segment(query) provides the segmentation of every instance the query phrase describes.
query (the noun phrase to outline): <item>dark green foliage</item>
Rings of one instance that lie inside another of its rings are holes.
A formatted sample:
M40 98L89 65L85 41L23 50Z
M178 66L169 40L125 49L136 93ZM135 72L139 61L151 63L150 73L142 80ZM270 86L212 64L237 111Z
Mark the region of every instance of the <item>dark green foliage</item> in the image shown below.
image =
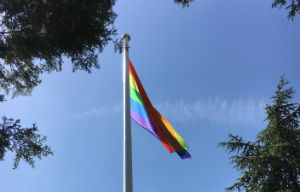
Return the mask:
M18 0L0 0L0 66L0 83L2 88L7 92L12 91L14 95L21 94L26 95L30 94L31 90L40 83L39 76L42 72L60 71L62 63L62 55L71 58L73 65L73 71L80 69L89 72L94 68L99 68L97 54L102 51L106 44L114 39L112 39L116 32L113 26L116 15L112 9L114 2L113 0Z
M300 0L274 0L272 4L272 8L280 8L284 7L289 12L288 17L289 19L293 19L296 15L298 13L299 15L300 11ZM193 0L173 0L177 3L180 4L184 7L189 6L191 2L195 1Z
M235 153L230 158L236 169L240 171L242 175L235 184L227 188L227 191L238 190L238 191L283 192L293 192L300 191L300 134L299 123L300 111L299 104L290 102L294 95L294 88L284 88L289 83L282 77L275 92L275 96L271 97L273 101L273 105L266 105L266 111L268 124L266 128L257 135L255 142L246 142L239 136L228 135L229 141L219 143L219 146L225 147L228 153Z
M191 2L195 1L193 0L174 0L176 4L177 3L180 4L184 7L189 6Z
M272 7L278 7L280 8L285 7L285 9L289 11L288 19L289 17L289 19L293 19L296 14L299 13L300 7L300 0L274 0L274 3L273 1Z
M46 141L46 137L41 135L37 134L37 128L35 124L29 128L21 128L20 120L7 119L8 118L4 117L2 119L3 122L0 125L0 161L4 160L5 154L8 150L16 153L14 161L14 169L18 167L20 160L23 159L33 167L35 162L35 158L41 159L43 155L44 156L53 155L53 153L50 148L43 143Z

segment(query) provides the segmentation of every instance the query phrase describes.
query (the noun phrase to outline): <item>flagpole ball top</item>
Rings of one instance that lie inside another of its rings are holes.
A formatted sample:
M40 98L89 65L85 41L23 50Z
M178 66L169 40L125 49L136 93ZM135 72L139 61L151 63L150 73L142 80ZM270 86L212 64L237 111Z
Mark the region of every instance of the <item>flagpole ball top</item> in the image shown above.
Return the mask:
M126 33L122 35L122 40L124 40L128 42L130 41L130 35Z

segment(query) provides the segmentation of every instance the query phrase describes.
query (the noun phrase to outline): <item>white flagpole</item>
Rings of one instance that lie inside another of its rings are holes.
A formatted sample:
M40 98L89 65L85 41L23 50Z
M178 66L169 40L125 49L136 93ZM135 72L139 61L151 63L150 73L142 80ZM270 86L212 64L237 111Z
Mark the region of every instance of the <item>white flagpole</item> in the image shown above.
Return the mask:
M130 37L127 33L122 35L123 45L123 192L132 192L133 190L132 179L132 154L131 133L130 110L130 106L129 77L129 69L128 42L130 41Z

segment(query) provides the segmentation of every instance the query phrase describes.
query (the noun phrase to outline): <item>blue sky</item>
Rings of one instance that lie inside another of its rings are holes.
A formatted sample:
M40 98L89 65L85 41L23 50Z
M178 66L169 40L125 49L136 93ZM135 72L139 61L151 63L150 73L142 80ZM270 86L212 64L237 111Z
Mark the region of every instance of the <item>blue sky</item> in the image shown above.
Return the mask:
M218 142L225 141L228 133L238 134L249 140L253 140L256 134L264 128L264 106L271 103L270 99L283 73L297 92L295 101L299 102L299 56L300 50L299 37L299 16L295 17L294 21L288 20L286 10L271 9L272 1L242 0L197 0L188 8L183 9L171 0L163 1L156 0L148 1L120 1L116 2L115 11L118 15L115 25L120 35L126 32L131 35L130 48L130 57L150 98L159 111L167 118L189 146L193 158L189 160L182 160L175 154L169 154L163 146L150 134L132 122L133 162L133 182L135 191L151 192L164 191L180 192L185 191L205 191L214 192L224 191L225 187L231 185L239 175L233 168L224 149L217 147ZM75 192L88 191L122 191L122 56L114 51L112 45L108 45L99 58L101 69L89 74L79 71L72 74L70 61L66 59L61 73L44 74L42 84L35 89L30 97L18 97L1 104L0 115L21 119L24 126L29 126L33 123L37 124L41 134L48 136L48 143L53 149L55 155L36 162L35 170L22 161L17 171L12 169L13 154L9 153L0 164L0 176L1 190L14 192L27 191L35 192L70 191Z

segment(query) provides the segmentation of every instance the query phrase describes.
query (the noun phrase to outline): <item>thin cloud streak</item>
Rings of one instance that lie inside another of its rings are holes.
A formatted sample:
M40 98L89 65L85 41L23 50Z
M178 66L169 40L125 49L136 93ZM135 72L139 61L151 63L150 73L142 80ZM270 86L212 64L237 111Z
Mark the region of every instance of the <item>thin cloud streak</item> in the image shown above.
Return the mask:
M158 104L157 107L162 114L165 114L169 117L181 122L201 120L207 120L213 122L223 123L232 125L233 124L244 124L242 123L253 124L262 123L265 117L265 109L264 109L266 102L262 101L257 101L251 98L247 99L240 99L229 101L219 98L211 98L207 99L199 100L195 102L187 102L183 100L174 103L168 102Z
M116 104L112 106L90 107L92 108L89 109L83 112L78 112L73 115L76 118L96 117L104 117L108 115L119 113L123 112L122 111L122 105L120 104Z

